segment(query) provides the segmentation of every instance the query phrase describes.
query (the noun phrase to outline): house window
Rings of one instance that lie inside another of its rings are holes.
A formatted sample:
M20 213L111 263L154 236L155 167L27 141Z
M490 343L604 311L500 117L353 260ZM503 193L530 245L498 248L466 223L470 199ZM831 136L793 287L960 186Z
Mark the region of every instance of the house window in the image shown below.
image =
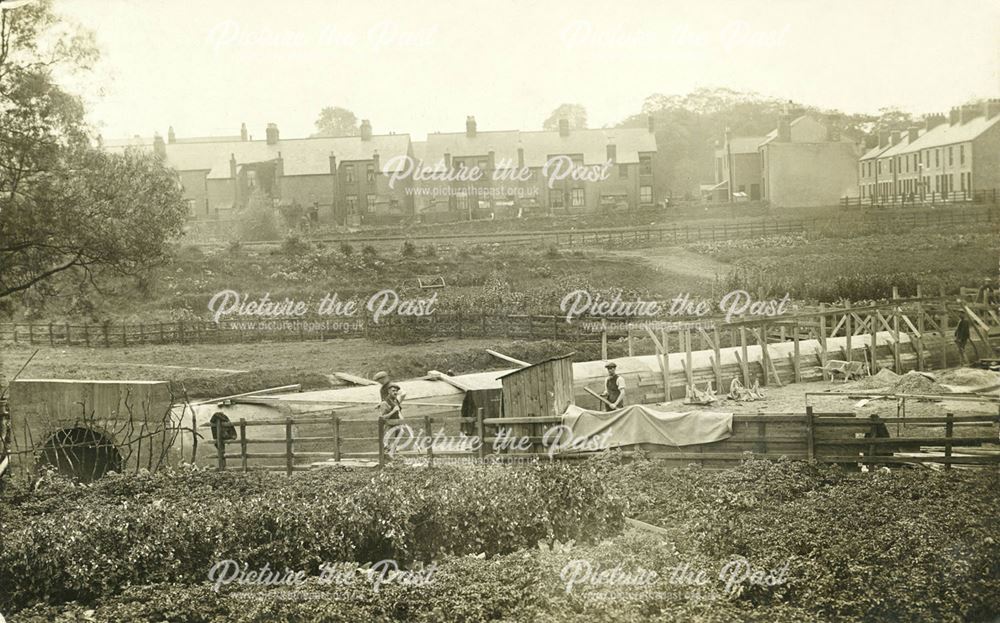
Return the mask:
M375 172L374 163L368 163L366 169L366 178L368 182L373 182L375 178Z
M581 207L585 205L585 190L582 188L573 188L571 196L571 205L574 207Z
M391 199L390 202L390 210L393 212L398 212L399 210L399 201L396 199Z
M965 161L965 154L964 145L960 145L960 165L964 165Z
M369 213L374 213L376 204L376 195L369 193L366 197L366 208Z
M618 165L619 173L619 177L622 179L628 179L628 165L624 164Z
M881 160L877 162L877 173L880 174L882 173L882 162Z
M940 165L940 149L936 149L935 152L935 167L939 167Z
M953 147L949 146L948 151L948 162L949 166L953 166Z
M357 214L358 200L356 195L347 195L346 197L347 211L348 215L353 215Z
M551 207L556 207L560 208L564 207L564 199L563 192L559 189L549 189L549 203Z
M653 202L652 187L647 185L648 186L640 186L640 203L645 204L649 204Z
M345 182L351 183L355 182L355 169L353 164L348 164L344 166Z
M640 158L640 175L652 175L652 164L650 156L644 156Z
M456 203L458 210L464 212L468 210L468 198L466 194L457 194L456 197Z

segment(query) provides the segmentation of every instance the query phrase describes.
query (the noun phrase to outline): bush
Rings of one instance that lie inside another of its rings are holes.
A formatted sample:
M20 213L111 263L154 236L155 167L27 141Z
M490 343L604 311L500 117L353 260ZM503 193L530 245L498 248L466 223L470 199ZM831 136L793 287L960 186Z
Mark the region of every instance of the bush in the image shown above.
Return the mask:
M403 244L401 250L401 256L408 258L414 258L417 254L417 249L416 244L409 240L405 240Z
M0 553L0 578L19 578L0 593L0 611L7 612L34 603L90 602L135 584L203 581L213 563L230 558L257 567L312 569L327 561L373 562L391 558L400 562L429 561L446 554L485 554L491 557L530 547L544 539L594 539L622 529L622 508L618 497L604 489L597 471L560 464L530 466L435 467L429 470L390 466L377 472L342 469L303 473L292 477L187 469L156 474L112 475L90 486L71 487L62 482L36 492L15 488L4 493L4 546Z
M354 252L353 246L348 242L344 241L340 243L340 252L346 257L351 257Z

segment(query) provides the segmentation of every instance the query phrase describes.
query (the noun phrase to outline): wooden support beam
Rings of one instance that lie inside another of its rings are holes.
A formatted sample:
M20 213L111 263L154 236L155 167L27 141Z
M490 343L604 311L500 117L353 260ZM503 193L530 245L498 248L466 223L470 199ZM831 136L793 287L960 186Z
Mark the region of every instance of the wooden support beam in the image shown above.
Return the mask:
M793 360L793 370L795 382L801 382L800 359L800 346L799 327L797 323L794 328L792 362Z
M379 385L378 382L355 375L341 372L335 372L334 376L346 382L358 385Z
M602 396L588 388L584 387L585 391L595 397L605 405L609 408L614 408L612 404Z
M437 380L442 381L462 391L470 391L471 388L455 378L436 370L430 370L427 374L428 380Z
M531 364L497 352L490 349L486 349L485 352L497 358L507 362L512 363L520 367L529 367Z
M671 395L670 363L669 354L669 338L665 329L661 329L661 344L663 348L663 353L661 356L661 368L663 376L663 381L665 397L665 401L671 401Z
M684 330L685 350L686 362L685 371L688 385L692 384L692 368L693 364L692 359L692 352L691 331L689 328Z
M819 338L818 342L820 367L824 369L822 373L823 380L829 380L830 373L825 370L827 362L827 338L826 327L827 321L825 313L825 307L823 303L820 303L820 310L819 320L820 324L819 331Z
M748 387L750 386L750 382L748 364L747 347L746 330L746 326L740 326L739 330L740 336L740 353L742 353L742 359L740 359L741 367L743 375L743 384Z

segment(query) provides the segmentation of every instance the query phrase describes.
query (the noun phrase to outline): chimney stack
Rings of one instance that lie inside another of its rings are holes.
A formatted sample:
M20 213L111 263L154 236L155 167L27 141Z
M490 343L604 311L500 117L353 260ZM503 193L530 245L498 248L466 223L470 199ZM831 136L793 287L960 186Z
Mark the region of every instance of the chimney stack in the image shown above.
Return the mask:
M826 116L827 142L840 142L841 138L841 115L838 113L831 113Z
M331 175L336 175L337 171L337 166L336 157L332 151L329 156L329 168Z
M472 138L477 135L477 126L476 121L474 116L467 116L466 121L466 133L467 137Z
M608 144L606 147L607 160L612 163L616 163L616 144Z
M930 114L925 117L925 130L929 131L936 127L945 123L945 115L941 114Z
M991 119L998 114L1000 114L1000 99L990 99L983 103L983 113L986 119Z
M889 144L889 132L881 128L878 133L878 148L882 149L886 148Z
M496 170L496 166L495 151L491 149L488 153L487 164L489 171L491 172Z
M367 118L361 121L360 132L362 142L363 141L370 141L372 137L372 130L370 122Z
M166 158L166 147L162 136L155 132L153 144L154 153L161 158Z
M452 166L452 158L450 153L446 152L444 155L444 163L446 170L451 170Z
M792 117L788 114L782 114L778 120L776 141L781 142L791 142L791 123Z
M175 143L176 139L174 130L172 126L168 127L168 143L172 144Z
M242 141L247 141L248 139L248 133L247 128L245 123L241 123L240 135Z
M908 144L912 145L919 137L919 127L915 126L910 126L908 129Z
M647 117L647 124L649 133L654 133L655 131L655 120L652 114Z
M961 119L960 114L960 109L954 106L949 113L949 125L955 125L959 123Z
M983 110L980 105L970 104L961 106L960 111L960 115L961 123L963 124L967 123L976 117L982 114Z
M895 129L890 131L890 142L892 146L898 145L901 139L901 133L899 129Z
M277 125L274 123L268 123L266 127L266 141L268 145L276 145L279 140L279 131Z
M517 151L518 155L518 165L519 169L524 167L524 151L523 147L519 147Z
M375 150L372 157L373 165L373 169L376 176L380 173L381 168L380 167L380 158L379 151Z
M230 179L236 179L237 175L237 162L235 158L235 154L231 152L230 165Z
M275 171L276 177L280 178L284 176L284 163L282 154L279 150L275 163L276 163Z
M559 133L561 137L567 137L569 134L569 123L568 119L564 118L560 118L558 124L559 129Z

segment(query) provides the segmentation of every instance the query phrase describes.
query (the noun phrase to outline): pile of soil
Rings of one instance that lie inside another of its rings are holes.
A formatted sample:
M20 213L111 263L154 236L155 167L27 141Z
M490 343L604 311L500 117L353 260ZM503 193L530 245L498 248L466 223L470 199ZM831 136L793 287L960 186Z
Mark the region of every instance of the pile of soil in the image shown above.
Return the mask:
M889 393L893 387L899 380L900 376L887 369L882 369L876 375L863 378L845 385L845 388L852 391L859 390L865 391L870 390L883 390L883 393Z
M895 384L892 389L892 393L901 394L941 394L950 393L949 389L921 374L914 371L910 371L901 377Z
M1000 373L987 370L968 368L958 368L960 369L951 370L937 375L938 381L945 384L952 385L974 387L982 387L1000 385Z

